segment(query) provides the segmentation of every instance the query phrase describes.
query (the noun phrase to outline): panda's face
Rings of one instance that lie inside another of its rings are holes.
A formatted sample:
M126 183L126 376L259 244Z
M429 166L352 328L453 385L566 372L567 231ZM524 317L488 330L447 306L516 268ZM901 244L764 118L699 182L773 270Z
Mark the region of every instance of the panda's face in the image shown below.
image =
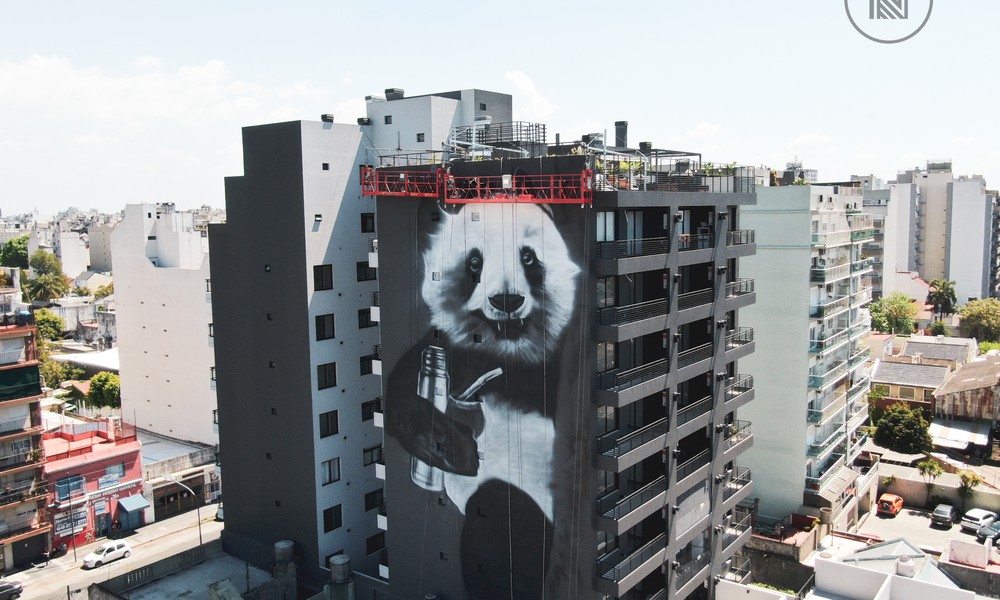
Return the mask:
M431 237L424 253L425 272L422 293L430 312L433 326L442 331L458 346L472 346L476 335L481 336L482 350L500 355L515 355L532 362L541 362L546 352L554 349L572 314L579 268L570 258L565 242L549 216L541 207L531 204L469 204L454 215L443 214L441 226Z

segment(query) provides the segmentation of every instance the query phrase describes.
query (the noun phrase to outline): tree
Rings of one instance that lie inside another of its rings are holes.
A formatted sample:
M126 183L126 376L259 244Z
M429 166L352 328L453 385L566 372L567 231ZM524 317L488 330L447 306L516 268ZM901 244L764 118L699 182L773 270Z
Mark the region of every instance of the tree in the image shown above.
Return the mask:
M931 325L930 330L931 334L935 336L947 336L948 334L945 323L941 321L936 321Z
M893 333L907 335L912 333L914 329L913 320L917 313L917 307L903 292L895 292L889 296L881 298L869 304L869 309L872 319L872 328L877 331L885 333Z
M984 342L979 342L978 348L980 354L987 354L991 350L1000 350L1000 343L994 342Z
M45 385L51 388L55 388L65 381L78 379L84 375L83 369L69 363L60 361L53 360L47 350L42 350L40 360L39 370Z
M62 338L65 327L65 320L49 310L44 308L39 308L34 311L34 318L38 333L42 340L49 341L57 340Z
M942 467L936 460L930 459L918 462L916 466L919 473L924 480L927 487L927 498L924 505L929 504L933 482L945 471Z
M47 301L65 296L69 290L69 286L64 276L60 273L52 273L38 276L33 279L28 280L25 285L25 290L28 294L29 298L34 301Z
M981 341L1000 342L1000 300L989 298L990 299L974 300L958 308L961 319L960 327L964 336L973 337Z
M967 500L973 496L975 488L985 482L984 478L979 474L969 471L962 471L959 473L960 479L960 483L957 490L962 502L962 512L964 512Z
M26 269L29 267L27 250L28 236L27 235L9 240L0 250L0 266Z
M931 290L928 294L927 299L927 303L934 305L936 314L940 316L954 314L957 301L954 281L938 279L934 279L929 282Z
M878 445L883 446L900 453L913 454L930 450L932 442L928 431L929 425L920 408L912 408L906 402L898 402L888 407L878 423L875 435L875 440Z
M114 286L113 282L111 282L98 288L94 295L95 300L99 300L114 294Z
M116 408L120 407L120 377L112 372L102 371L93 376L90 380L90 389L88 395L88 401L94 405L100 407L107 407Z
M36 277L44 275L55 274L62 274L62 268L61 261L53 254L44 250L40 249L31 254L29 261L29 265L33 271Z

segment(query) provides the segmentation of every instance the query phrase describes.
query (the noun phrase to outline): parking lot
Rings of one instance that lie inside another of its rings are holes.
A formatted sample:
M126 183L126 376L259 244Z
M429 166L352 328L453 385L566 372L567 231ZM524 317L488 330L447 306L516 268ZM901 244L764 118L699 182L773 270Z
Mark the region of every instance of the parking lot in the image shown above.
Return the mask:
M869 514L859 528L858 532L880 536L886 540L903 538L917 546L932 548L942 552L950 539L959 539L965 541L976 542L975 532L963 532L958 524L954 524L949 528L945 528L931 525L930 512L919 509L905 508L893 518L873 513Z

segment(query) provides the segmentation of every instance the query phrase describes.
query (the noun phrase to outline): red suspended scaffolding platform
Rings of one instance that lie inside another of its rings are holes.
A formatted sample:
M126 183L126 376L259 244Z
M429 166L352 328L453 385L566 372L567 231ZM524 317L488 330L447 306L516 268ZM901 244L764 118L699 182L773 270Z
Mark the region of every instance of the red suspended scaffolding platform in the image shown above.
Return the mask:
M362 195L369 196L420 197L435 198L447 203L500 203L591 204L593 195L593 172L589 170L573 173L534 175L493 175L455 176L442 169L434 171L393 171L364 167L362 171Z

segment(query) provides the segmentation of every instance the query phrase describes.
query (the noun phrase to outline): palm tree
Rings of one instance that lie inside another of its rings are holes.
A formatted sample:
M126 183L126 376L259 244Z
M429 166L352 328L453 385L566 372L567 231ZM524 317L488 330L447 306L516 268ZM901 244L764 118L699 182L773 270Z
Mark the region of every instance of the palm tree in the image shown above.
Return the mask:
M958 493L962 502L962 512L964 512L967 500L973 496L975 488L981 484L985 483L985 479L979 474L969 471L960 471L960 483L958 489Z
M63 277L59 274L48 274L41 275L27 282L27 290L31 299L36 300L48 301L65 295L68 291L69 287Z
M929 282L929 286L933 289L928 293L927 302L933 305L940 321L941 316L946 314L950 315L954 313L957 300L954 281L935 279Z
M925 505L929 507L929 503L933 484L937 477L944 473L942 466L935 460L931 459L927 459L917 463L916 467L919 473L924 480L927 487L927 495Z

